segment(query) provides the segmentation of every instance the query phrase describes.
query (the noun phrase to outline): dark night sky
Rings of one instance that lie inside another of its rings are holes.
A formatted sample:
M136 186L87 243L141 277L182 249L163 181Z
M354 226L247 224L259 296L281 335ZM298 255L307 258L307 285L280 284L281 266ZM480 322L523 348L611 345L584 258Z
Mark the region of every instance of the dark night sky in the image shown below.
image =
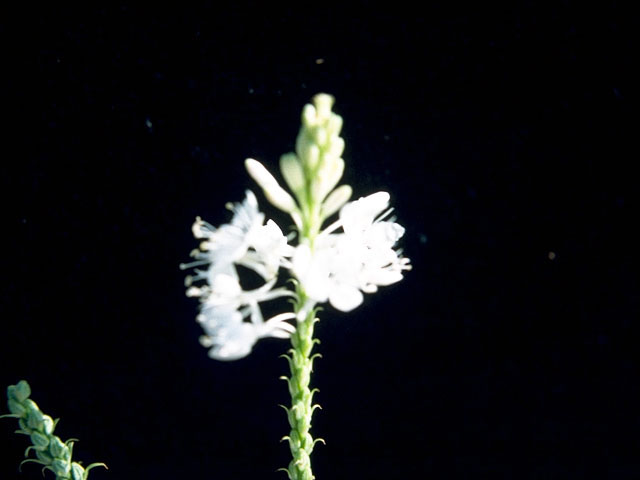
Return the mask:
M359 197L380 190L390 190L398 219L408 229L401 246L415 267L401 283L381 290L350 315L326 308L317 327L321 353L312 382L319 390L313 432L328 442L313 453L317 480L413 478L446 479L640 479L640 361L638 357L640 295L638 287L636 177L630 174L637 143L631 143L631 16L613 1L593 11L576 2L555 2L552 8L521 1L510 7L429 7L422 13L399 5L380 10L363 1L336 10L314 3L315 13L275 7L221 6L214 4L172 9L131 7L34 9L2 14L5 160L2 167L4 276L0 290L0 386L27 379L42 410L60 419L59 436L80 438L74 453L82 462L105 461L111 470L93 470L90 479L283 479L290 452L278 440L289 431L279 404L289 402L284 381L286 340L263 339L248 358L232 363L213 362L198 343L197 302L184 296L183 273L177 267L196 245L189 227L197 214L217 225L229 220L224 203L241 200L247 187L258 191L243 169L243 159L253 156L273 167L281 154L292 150L303 104L320 91L332 93L344 122L346 181ZM0 478L41 479L37 465L16 469L28 440L13 434L14 420L0 420ZM286 219L259 197L263 210L285 227Z

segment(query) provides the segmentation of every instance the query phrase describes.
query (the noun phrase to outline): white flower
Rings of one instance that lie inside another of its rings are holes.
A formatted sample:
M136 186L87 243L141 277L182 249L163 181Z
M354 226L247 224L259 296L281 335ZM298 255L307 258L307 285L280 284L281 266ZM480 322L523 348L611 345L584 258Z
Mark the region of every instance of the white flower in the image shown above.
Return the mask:
M195 269L195 275L187 276L185 283L189 287L186 295L200 297L201 309L197 319L206 333L201 338L201 343L210 348L209 355L213 358L223 360L234 360L247 355L258 339L265 337L287 338L295 331L295 327L286 321L296 317L293 313L277 315L265 322L258 303L293 294L285 288L273 289L280 266L291 266L287 258L293 254L293 248L287 244L287 240L278 226L271 219L263 226L264 216L258 209L257 201L252 192L247 191L245 201L228 207L235 213L230 223L216 228L198 218L193 226L194 237L201 239L200 250L191 252L196 261L181 265L182 269L194 267L207 266L206 270ZM266 282L262 287L249 291L242 290L236 265L248 267L260 275ZM193 283L204 279L204 284L197 286Z
M233 360L241 358L249 354L258 339L266 337L287 338L295 331L295 327L285 321L296 317L293 313L288 313L277 315L265 322L258 303L264 301L290 294L287 290L280 289L272 290L274 280L253 291L243 291L236 276L224 274L218 274L214 278L208 295L202 299L201 311L197 318L206 333L199 339L204 347L210 347L209 356L219 360ZM245 317L250 317L250 322L245 321Z
M403 278L402 270L410 270L409 259L401 257L393 248L395 244L404 234L405 229L396 222L382 220L391 213L393 209L388 209L389 197L388 192L378 192L347 204L340 210L339 221L345 233L343 242L349 246L345 249L355 249L360 252L363 269L361 277L363 292L373 292L377 290L377 286L385 286L399 281Z
M359 286L361 273L363 265L360 259L362 252L362 247L354 249L344 242L343 233L326 237L322 242L316 244L313 253L308 245L300 245L296 250L293 260L293 269L294 273L301 283L307 295L314 300L321 303L329 301L334 308L343 311L351 311L363 302L363 296Z
M257 229L250 243L251 249L238 262L238 263L253 269L265 279L272 279L277 273L280 265L289 266L288 258L292 256L294 248L287 244L287 239L283 234L281 230L273 220L269 220L266 224Z
M363 292L370 293L377 291L378 286L389 285L403 279L402 271L410 269L409 260L400 256L393 248L398 239L404 234L404 228L395 222L382 220L392 212L388 209L389 195L385 192L379 192L347 204L340 210L339 219L317 237L313 250L306 243L297 247L292 262L292 271L301 282L308 296L319 302L329 301L334 307L342 311L351 311L363 302ZM331 233L341 227L344 233Z
M194 250L191 255L197 260L190 263L181 265L181 269L208 265L208 271L195 270L196 275L187 277L187 286L198 280L209 278L220 272L227 273L235 269L234 264L246 266L262 276L265 281L272 280L281 265L289 266L286 257L291 256L293 251L279 227L271 219L263 226L264 214L259 211L256 196L248 190L244 202L228 206L234 213L231 223L216 228L197 217L192 229L195 237L203 240L200 245L200 250Z

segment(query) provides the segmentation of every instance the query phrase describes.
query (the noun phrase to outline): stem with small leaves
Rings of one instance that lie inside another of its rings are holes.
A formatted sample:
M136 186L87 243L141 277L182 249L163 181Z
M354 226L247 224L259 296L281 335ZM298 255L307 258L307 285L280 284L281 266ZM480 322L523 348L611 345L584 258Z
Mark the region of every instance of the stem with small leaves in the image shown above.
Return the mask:
M280 469L286 471L290 480L311 480L315 478L312 472L310 456L316 442L320 441L324 443L322 439L313 439L310 433L311 422L313 411L321 406L312 404L313 396L317 389L310 390L309 385L314 359L321 355L317 353L312 355L312 350L315 343L320 343L313 336L314 325L318 320L315 316L316 310L312 308L307 312L303 311L306 301L304 293L298 286L298 300L295 306L295 311L303 318L299 319L296 331L291 337L292 347L289 351L289 355L282 355L288 360L291 377L281 377L287 381L291 399L291 408L285 408L291 429L290 434L282 439L288 440L293 459L287 469Z
M73 445L76 439L70 439L64 442L53 433L58 420L53 420L50 416L43 414L35 402L30 398L31 392L30 386L25 380L21 380L18 384L7 387L8 406L10 413L0 417L12 417L18 419L19 429L15 432L29 437L33 445L28 447L25 452L26 458L31 451L35 452L36 458L27 458L20 465L31 462L43 465L43 470L50 470L55 474L57 480L87 480L90 470L98 466L106 467L105 463L94 463L84 468L79 462L72 462Z

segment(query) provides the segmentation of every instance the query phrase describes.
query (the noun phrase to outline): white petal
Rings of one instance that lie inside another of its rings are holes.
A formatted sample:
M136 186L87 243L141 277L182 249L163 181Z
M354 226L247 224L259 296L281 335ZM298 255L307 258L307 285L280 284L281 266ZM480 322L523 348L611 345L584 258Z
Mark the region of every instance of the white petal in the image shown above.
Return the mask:
M366 237L366 241L371 248L390 248L404 235L405 229L400 225L396 223L387 221L375 222L368 231Z
M276 223L272 220L268 220L266 224L260 228L252 240L252 245L260 254L267 255L271 254L277 256L281 255L281 251L289 251L287 243L287 238L283 235L282 231Z
M300 282L306 294L318 302L323 302L327 300L330 286L329 279L329 266L326 258L320 258L316 255L313 255L308 245L302 244L297 247L294 254L292 262L292 269L294 274Z
M207 335L213 336L217 336L222 328L229 325L238 324L242 322L242 315L234 306L226 305L203 304L202 310L196 318L201 325Z
M305 244L301 244L296 247L294 253L292 260L292 273L301 281L306 274L309 269L311 264L312 256L309 246Z
M381 286L387 286L398 282L404 278L401 272L396 270L378 269L371 273L367 278L368 282Z
M340 217L345 233L355 233L364 231L372 225L375 217L384 211L388 206L390 195L386 192L378 192L366 197L363 197L353 202L346 204L340 211Z
M208 354L210 358L223 361L233 361L247 356L252 351L252 345L242 344L225 344L223 345L217 345L210 349Z
M351 285L345 284L337 288L333 289L330 295L329 300L332 306L337 309L346 312L353 310L363 302L363 295L357 287Z
M259 210L257 200L254 193L247 189L245 199L242 203L238 203L231 205L231 210L235 213L231 223L234 227L239 228L243 234L249 234L254 227L261 225L264 220L264 215Z
M214 295L223 298L233 298L238 296L242 293L242 289L239 283L237 276L221 273L216 274L211 281L211 288Z
M269 336L279 338L289 338L291 334L295 332L296 328L285 320L295 319L295 314L291 312L287 312L275 316L270 319L261 326L258 333L260 337L265 337Z
M217 335L212 337L213 348L209 352L209 356L216 359L223 360L235 360L243 357L249 354L257 339L256 329L249 323L240 322L222 326Z

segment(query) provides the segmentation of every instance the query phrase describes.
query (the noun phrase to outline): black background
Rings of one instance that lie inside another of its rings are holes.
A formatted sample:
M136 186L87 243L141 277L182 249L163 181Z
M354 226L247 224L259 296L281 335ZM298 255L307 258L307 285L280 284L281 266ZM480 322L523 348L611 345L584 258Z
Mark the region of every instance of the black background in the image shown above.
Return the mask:
M217 225L230 219L223 204L242 199L246 188L257 189L243 170L243 159L255 156L273 169L280 154L292 150L302 107L317 91L332 93L344 121L346 179L359 197L382 189L391 192L398 220L407 230L401 246L415 267L401 283L382 289L349 315L326 308L317 327L321 353L312 382L319 390L313 432L328 442L314 451L314 471L319 480L396 478L495 479L640 479L640 367L636 352L640 337L635 198L637 149L631 142L631 16L611 1L591 11L581 3L553 2L553 7L523 1L506 8L491 5L411 8L359 2L337 8L319 2L292 9L273 5L142 7L125 6L33 9L3 14L4 156L2 169L3 283L0 292L0 385L27 379L42 410L61 419L57 432L62 438L80 437L74 455L86 464L104 460L111 470L93 470L93 479L186 478L286 478L275 470L289 463L288 446L277 441L288 431L282 405L289 401L284 381L286 340L263 339L248 358L232 363L213 362L198 343L197 302L184 296L183 273L177 268L196 244L189 229L196 214ZM0 478L41 478L37 465L16 469L28 439L13 435L14 419L0 421ZM264 211L285 227L287 220L258 196Z

